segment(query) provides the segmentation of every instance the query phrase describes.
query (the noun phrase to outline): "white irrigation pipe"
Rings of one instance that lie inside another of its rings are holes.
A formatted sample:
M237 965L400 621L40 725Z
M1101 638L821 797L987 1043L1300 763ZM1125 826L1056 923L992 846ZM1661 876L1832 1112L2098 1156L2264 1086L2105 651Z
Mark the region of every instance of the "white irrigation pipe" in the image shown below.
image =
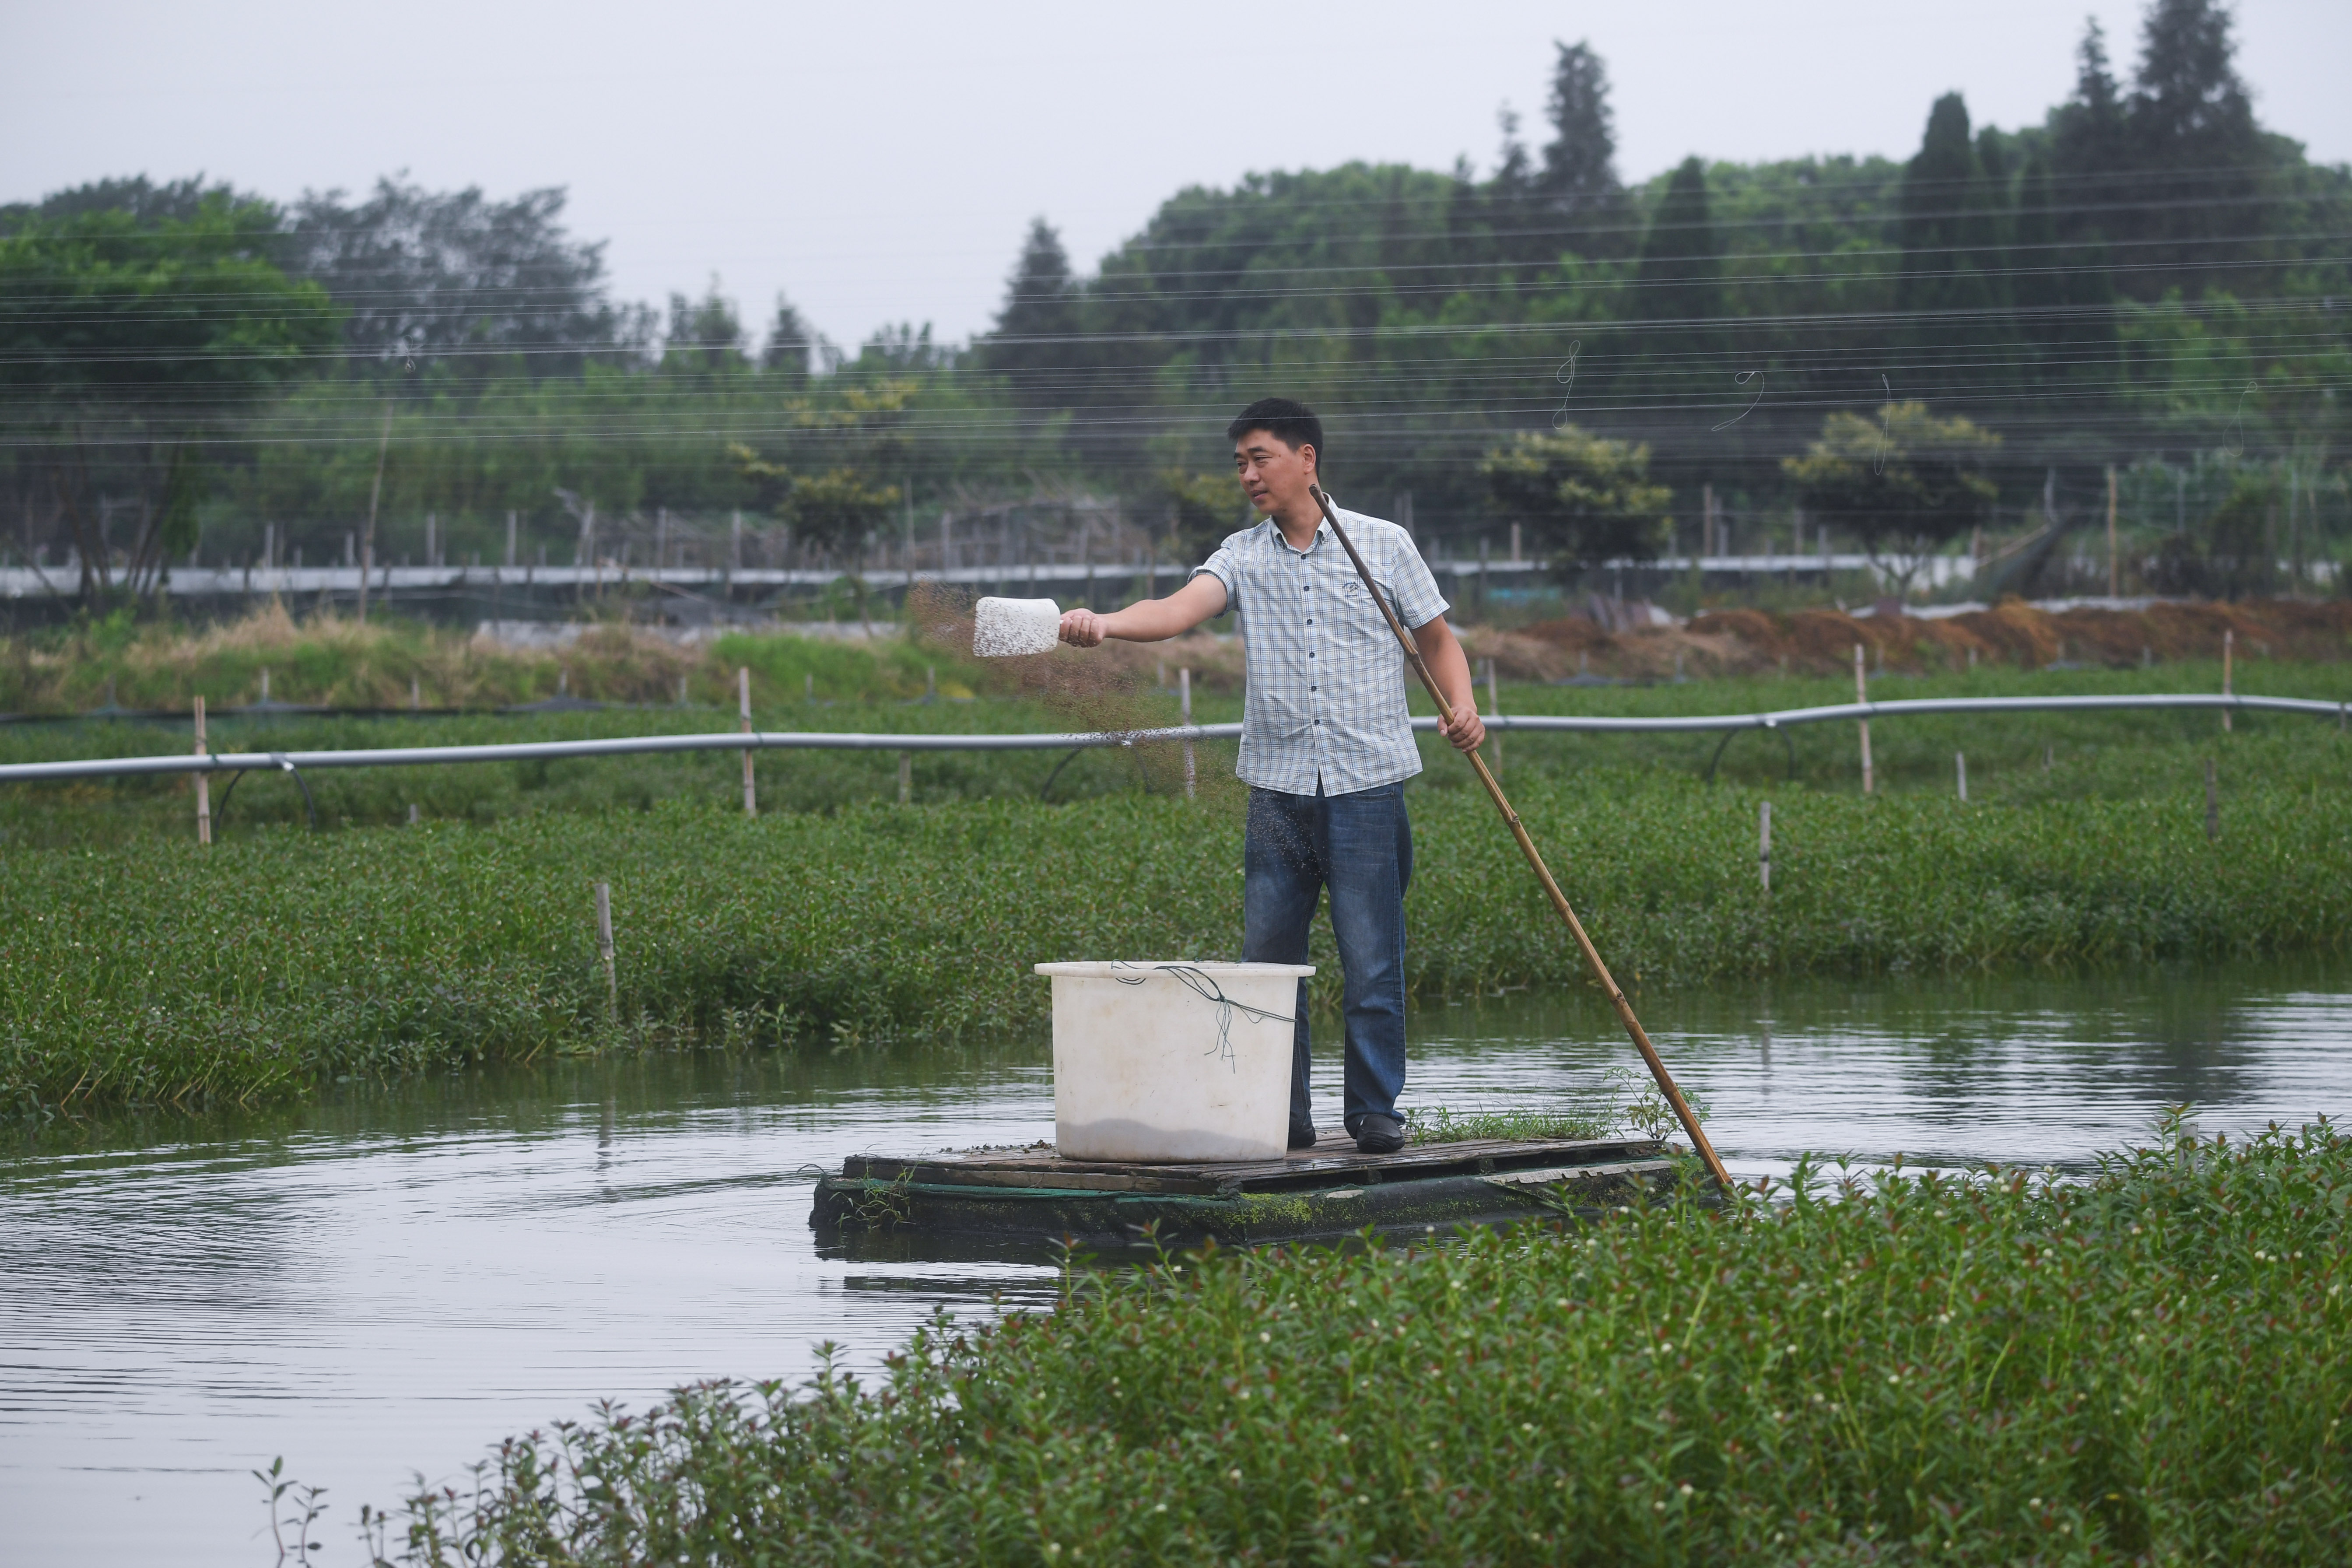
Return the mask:
M1687 731L1776 728L1807 723L1929 713L2158 709L2221 709L2284 711L2344 717L2347 702L2215 694L2120 694L2108 696L2060 696L2035 698L1927 699L1843 704L1747 714L1654 717L1553 716L1494 716L1486 721L1487 729L1600 731ZM1415 720L1415 729L1435 729L1435 720Z
M370 767L754 749L929 751L1003 751L1075 749L1167 742L1235 739L1243 727L1237 723L1121 731L1056 733L949 734L873 732L748 732L628 737L580 741L195 756L188 754L0 765L0 782L121 774L229 772L255 769Z
M982 734L937 734L858 731L729 732L476 745L196 755L184 753L0 765L0 783L97 776L415 765L714 751L768 750L1003 751L1075 749L1238 739L1240 723L1174 726L1129 731ZM1774 730L1801 724L1918 714L2115 710L2216 709L2334 716L2344 727L2347 702L2215 694L2136 694L2079 697L1899 700L1742 714L1651 717L1496 715L1486 721L1489 729L1532 731L1652 732ZM1415 731L1435 731L1436 718L1413 719Z

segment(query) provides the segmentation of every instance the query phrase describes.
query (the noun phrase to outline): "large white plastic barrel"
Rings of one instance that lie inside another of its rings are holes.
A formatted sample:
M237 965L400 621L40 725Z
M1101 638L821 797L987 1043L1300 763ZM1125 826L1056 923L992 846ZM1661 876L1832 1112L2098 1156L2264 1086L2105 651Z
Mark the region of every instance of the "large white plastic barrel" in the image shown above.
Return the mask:
M1064 1158L1118 1162L1236 1161L1281 1158L1286 1151L1297 982L1315 970L1303 964L1171 962L1050 962L1034 967L1053 983L1053 1035L1057 1151Z

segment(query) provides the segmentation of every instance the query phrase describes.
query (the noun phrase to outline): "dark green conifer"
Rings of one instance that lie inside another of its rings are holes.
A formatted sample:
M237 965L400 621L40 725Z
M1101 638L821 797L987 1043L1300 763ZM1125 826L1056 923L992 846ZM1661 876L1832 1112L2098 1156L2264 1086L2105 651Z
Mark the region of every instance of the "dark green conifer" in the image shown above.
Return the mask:
M1915 351L1915 391L1930 397L1958 392L1998 377L2004 336L1997 313L2004 301L1999 284L2000 251L1995 246L1984 184L1962 95L1950 92L1933 105L1920 151L1906 167L1900 200L1901 268L1897 278L1896 307L1906 318L1906 335Z
M1691 156L1674 171L1645 233L1637 269L1638 289L1631 314L1648 319L1694 322L1716 321L1724 315L1721 241L1711 219L1705 165L1697 156Z
M2137 295L2152 298L2175 286L2195 294L2211 287L2248 287L2254 279L2234 269L2217 273L2217 263L2258 263L2269 248L2257 237L2270 226L2263 199L2272 160L2266 139L2254 121L2250 95L2234 68L2230 12L2213 0L2156 0L2143 26L2142 50L2126 118L2128 153L2138 175L2132 192L2140 237L2151 242L2144 257L2134 257Z
M1083 352L1074 340L1078 325L1079 292L1065 249L1056 231L1041 216L1033 220L1013 274L993 330L976 346L982 367L1030 379L1034 384L1025 389L1052 402L1055 393L1035 378L1067 366Z

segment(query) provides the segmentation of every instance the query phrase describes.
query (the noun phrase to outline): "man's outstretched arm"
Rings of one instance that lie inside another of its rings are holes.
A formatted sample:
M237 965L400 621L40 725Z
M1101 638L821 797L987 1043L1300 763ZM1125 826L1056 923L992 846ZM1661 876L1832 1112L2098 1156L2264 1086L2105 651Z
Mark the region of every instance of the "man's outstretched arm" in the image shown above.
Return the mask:
M1223 613L1228 601L1224 584L1213 574L1202 573L1168 597L1144 601L1106 615L1082 608L1066 611L1060 621L1060 639L1078 647L1093 647L1108 638L1138 642L1154 642L1176 637Z

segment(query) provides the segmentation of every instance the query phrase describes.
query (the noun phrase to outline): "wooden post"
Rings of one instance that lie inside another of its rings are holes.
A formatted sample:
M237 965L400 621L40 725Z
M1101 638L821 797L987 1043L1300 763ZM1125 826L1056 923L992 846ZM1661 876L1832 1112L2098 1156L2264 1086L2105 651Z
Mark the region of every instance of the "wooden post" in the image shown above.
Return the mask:
M612 1016L617 1018L617 982L609 884L599 880L593 887L599 955L608 979L608 1006Z
M1196 798L1196 751L1193 743L1188 739L1182 745L1182 761L1184 795L1187 799ZM1179 696L1181 722L1189 728L1192 723L1192 679L1189 667L1181 667L1179 671Z
M1968 786L1965 758L1964 752L1956 752L1955 756L1958 790L1958 798L1960 804L1966 804L1968 800Z
M2204 827L2209 842L2218 841L2219 833L2218 794L2215 761L2208 757L2204 764L2204 779L2206 805Z
M212 820L209 804L209 781L206 773L199 772L194 774L196 803L196 823L199 844L207 847L212 841ZM205 701L200 694L194 699L194 755L202 756L207 754Z
M1489 717L1499 716L1498 681L1495 658L1489 656L1485 660ZM1494 768L1499 776L1503 769L1503 738L1498 730L1489 735L1493 750Z
M507 514L506 541L504 561L504 566L510 568L518 564L518 511L510 509Z
M742 753L742 782L744 810L748 816L757 816L753 750L747 747ZM747 735L752 732L752 724L748 667L739 667L739 705L741 731Z
M1769 800L1761 803L1759 812L1759 876L1762 891L1769 896L1770 889L1771 834L1771 805Z
M1863 793L1867 796L1874 793L1874 780L1869 726L1867 718L1858 721ZM1865 658L1863 645L1855 644L1853 650L1854 672L1857 703L1867 703Z
M2222 695L2227 698L2232 695L2232 674L2234 629L2225 628L2222 667ZM2232 730L2231 710L2225 707L2222 712L2222 725L2226 733Z
M899 805L906 805L911 803L911 751L902 750L898 752L898 799Z
M378 458L372 488L368 520L362 544L360 586L357 605L357 619L362 624L366 622L368 606L368 579L373 564L373 549L393 410L393 404L388 398L384 406Z
M2107 598L2118 599L2124 595L2122 573L2116 567L2115 557L2115 463L2107 463Z

